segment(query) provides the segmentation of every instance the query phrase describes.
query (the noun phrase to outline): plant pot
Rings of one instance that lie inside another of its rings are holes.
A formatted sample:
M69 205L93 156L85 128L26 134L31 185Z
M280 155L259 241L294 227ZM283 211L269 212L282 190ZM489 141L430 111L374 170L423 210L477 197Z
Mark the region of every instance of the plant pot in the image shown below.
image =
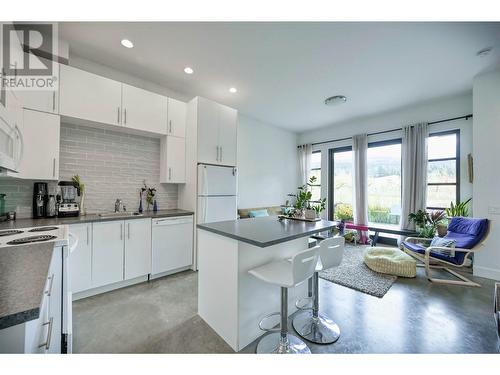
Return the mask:
M313 209L306 209L304 215L305 218L309 220L313 220L316 219L316 211Z
M447 232L447 228L448 228L447 224L438 224L437 227L437 233L439 237L443 237L446 236Z

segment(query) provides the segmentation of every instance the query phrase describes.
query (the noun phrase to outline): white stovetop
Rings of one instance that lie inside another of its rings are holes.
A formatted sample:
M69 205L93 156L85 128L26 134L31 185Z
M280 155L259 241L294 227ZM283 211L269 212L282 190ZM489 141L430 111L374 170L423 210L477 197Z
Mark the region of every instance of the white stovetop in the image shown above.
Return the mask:
M0 236L0 247L7 247L27 245L27 244L9 244L7 243L13 240L28 237L40 235L47 235L56 236L56 238L50 240L39 242L33 242L28 244L44 243L54 243L55 246L67 246L69 243L69 231L67 225L53 225L55 226L34 227L13 229L13 231L22 231L22 233L15 234L6 236ZM43 229L47 227L47 230L41 231L30 232L30 230L35 229ZM57 229L50 230L50 228L55 228ZM4 230L6 231L10 231L10 230ZM4 231L2 230L0 233Z

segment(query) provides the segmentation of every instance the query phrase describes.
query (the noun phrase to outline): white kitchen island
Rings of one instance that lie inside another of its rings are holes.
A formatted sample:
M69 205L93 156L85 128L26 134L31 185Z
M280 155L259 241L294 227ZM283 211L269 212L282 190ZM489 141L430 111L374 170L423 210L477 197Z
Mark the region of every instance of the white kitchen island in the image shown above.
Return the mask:
M239 351L264 333L258 326L259 321L266 315L280 310L280 288L265 283L251 276L248 271L253 268L275 260L285 259L300 251L308 248L308 236L334 228L337 223L329 221L306 222L286 219L278 221L277 217L264 217L197 225L198 243L198 313L235 351ZM307 282L289 290L289 314L295 312L295 302L298 297L307 297Z

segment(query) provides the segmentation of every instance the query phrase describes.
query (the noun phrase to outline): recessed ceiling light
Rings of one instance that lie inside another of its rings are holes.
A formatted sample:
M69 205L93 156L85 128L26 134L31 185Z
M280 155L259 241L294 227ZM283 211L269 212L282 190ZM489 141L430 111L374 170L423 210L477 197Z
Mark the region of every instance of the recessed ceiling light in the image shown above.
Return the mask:
M229 87L229 92L232 93L236 93L237 91L237 89L233 87L231 87L230 89Z
M124 47L129 48L133 48L134 46L134 45L131 41L127 39L123 39L122 41L121 39L121 43Z
M194 72L194 71L190 66L189 68L188 66L184 68L184 72L187 74L193 74Z
M345 96L341 95L335 95L324 100L325 105L327 105L332 106L341 104L346 102L347 98Z
M476 54L476 56L482 57L486 56L490 54L493 48L494 47L489 47L479 50Z

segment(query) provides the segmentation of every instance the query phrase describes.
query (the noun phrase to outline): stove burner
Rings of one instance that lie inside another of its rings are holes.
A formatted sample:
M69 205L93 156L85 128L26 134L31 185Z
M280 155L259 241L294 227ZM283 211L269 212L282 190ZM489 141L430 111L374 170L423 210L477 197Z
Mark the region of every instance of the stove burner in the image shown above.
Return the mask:
M24 232L21 230L2 230L4 231L0 231L0 237L9 236L22 233Z
M7 242L7 245L15 245L26 244L30 243L47 241L58 238L56 237L58 236L46 235L35 235L37 236L32 236L21 238L15 239L11 241Z
M50 227L40 227L31 229L27 232L40 232L51 231L59 229L58 227L52 226Z

